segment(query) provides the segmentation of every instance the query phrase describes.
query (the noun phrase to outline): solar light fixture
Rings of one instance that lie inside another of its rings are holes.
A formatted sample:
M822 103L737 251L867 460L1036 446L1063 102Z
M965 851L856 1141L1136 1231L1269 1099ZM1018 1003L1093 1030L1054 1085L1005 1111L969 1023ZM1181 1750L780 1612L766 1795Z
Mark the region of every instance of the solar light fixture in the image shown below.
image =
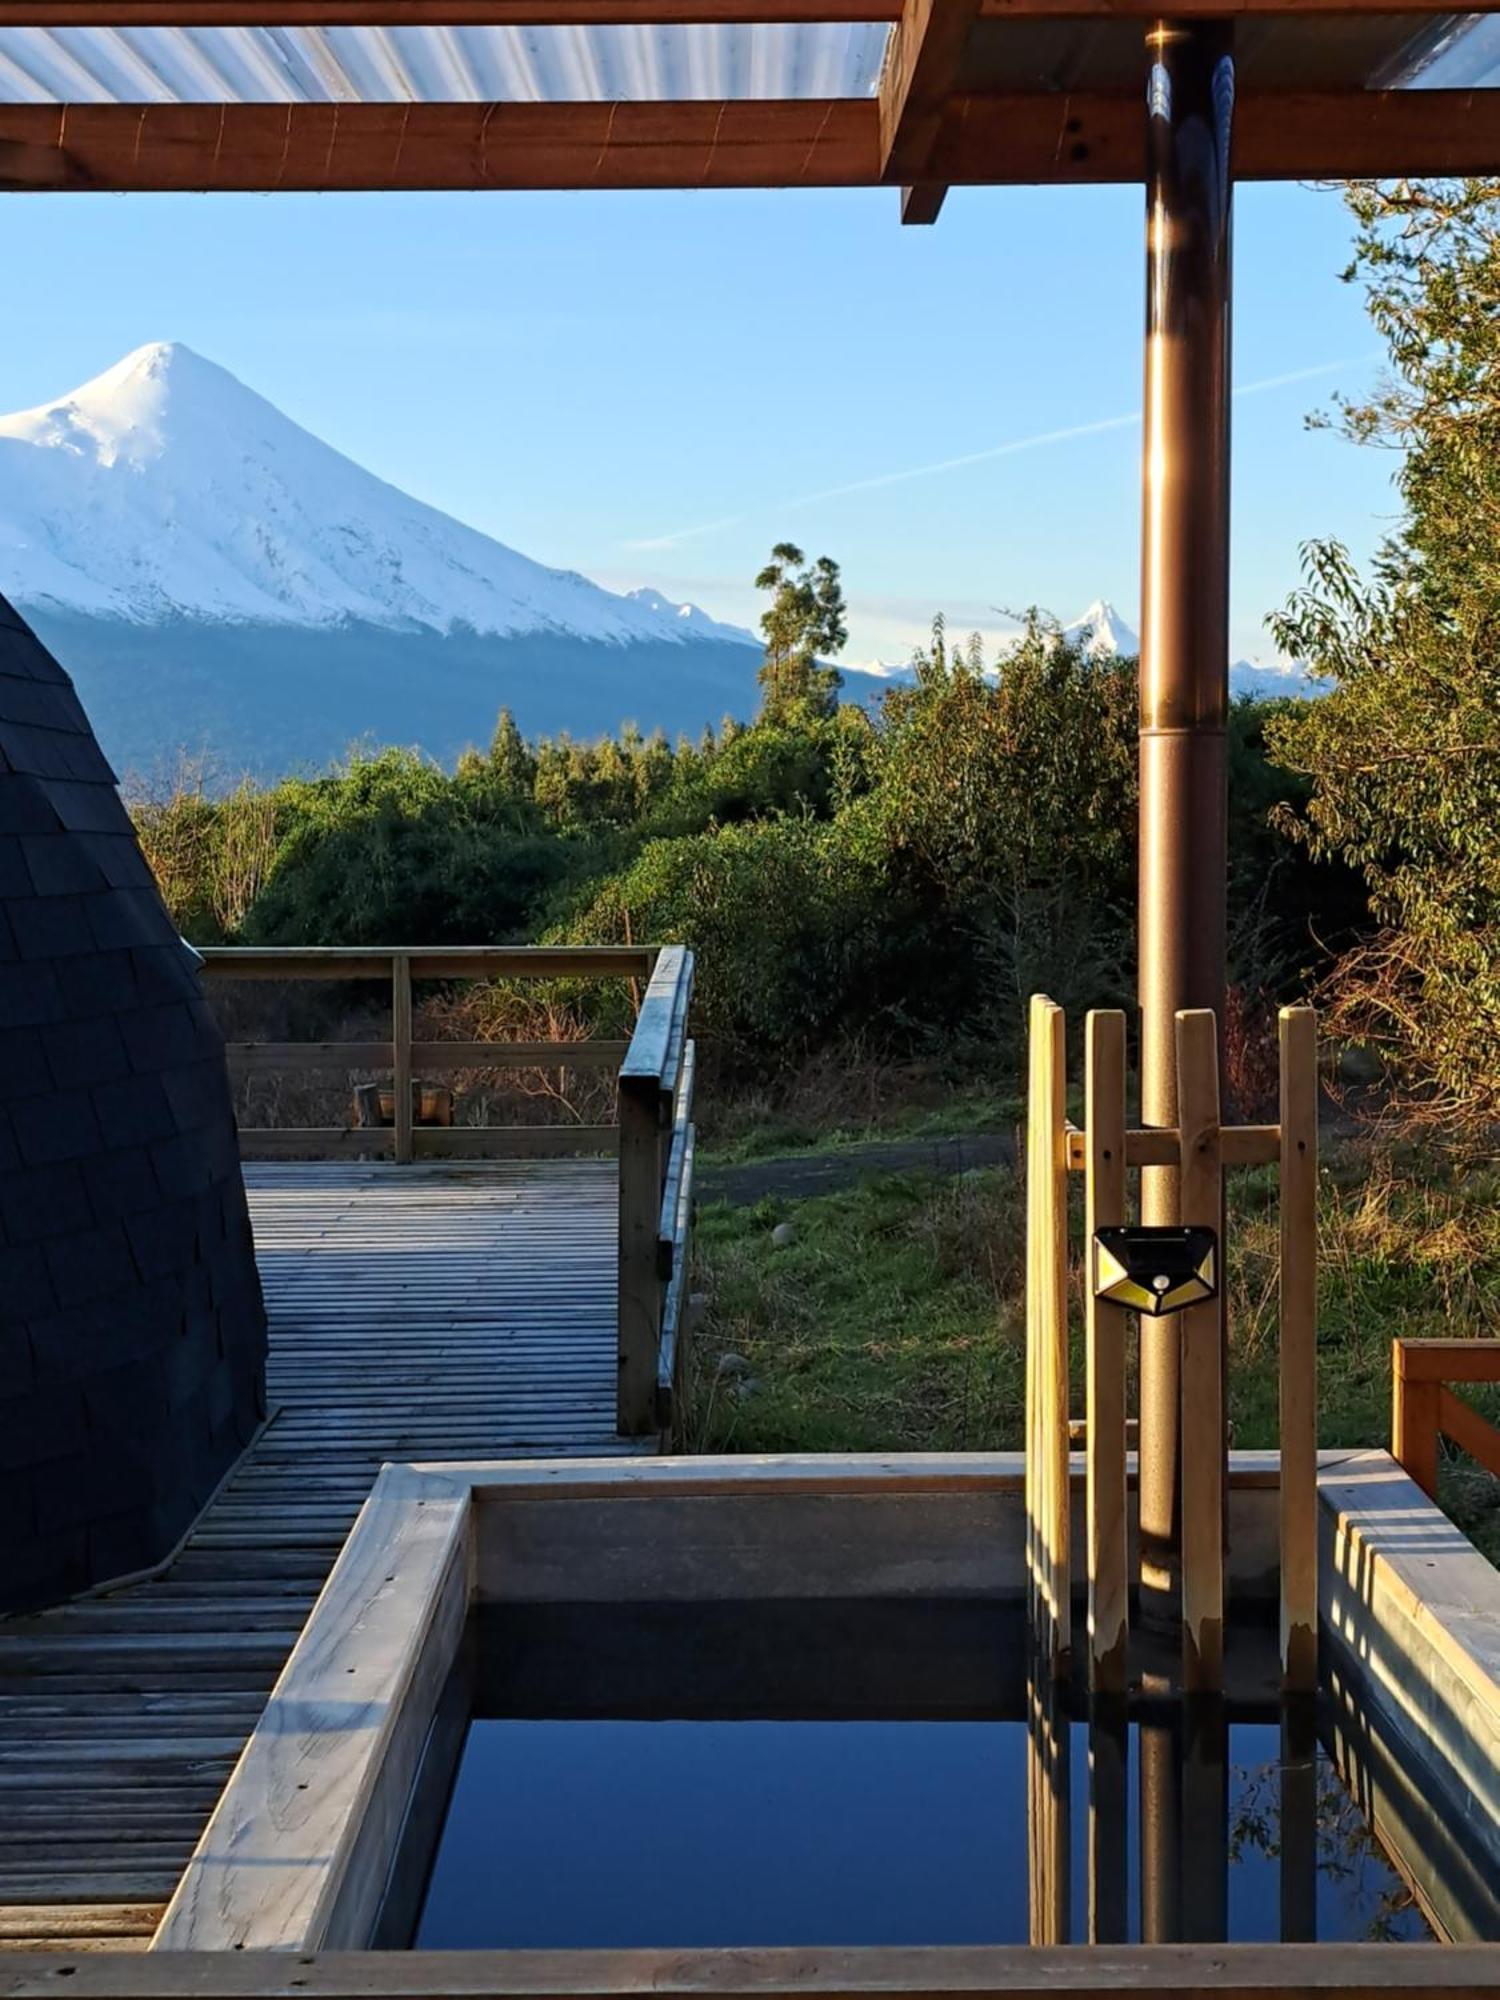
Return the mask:
M1165 1316L1214 1297L1217 1290L1217 1241L1215 1231L1201 1226L1124 1225L1099 1228L1094 1234L1092 1248L1094 1296L1152 1317Z

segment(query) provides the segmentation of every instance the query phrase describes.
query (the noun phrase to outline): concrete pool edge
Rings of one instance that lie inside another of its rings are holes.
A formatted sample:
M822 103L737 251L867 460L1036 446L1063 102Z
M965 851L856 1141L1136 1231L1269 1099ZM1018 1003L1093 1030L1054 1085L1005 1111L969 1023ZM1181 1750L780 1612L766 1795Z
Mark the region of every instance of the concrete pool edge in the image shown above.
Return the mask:
M378 1479L178 1887L154 1940L154 1950L355 1950L371 1938L421 1755L472 1602L697 1597L1020 1592L1023 1464L1018 1453L808 1458L615 1460L387 1467ZM1463 1770L1500 1746L1500 1704L1489 1662L1500 1637L1500 1577L1382 1452L1330 1452L1320 1462L1325 1639L1365 1671L1420 1754L1419 1714L1443 1710L1412 1690L1463 1687L1468 1697L1434 1741ZM1264 1587L1267 1524L1275 1535L1276 1455L1232 1454L1231 1500L1249 1593ZM1460 1565L1457 1629L1442 1613L1451 1598L1448 1564ZM1433 1585L1419 1593L1411 1565L1418 1542Z

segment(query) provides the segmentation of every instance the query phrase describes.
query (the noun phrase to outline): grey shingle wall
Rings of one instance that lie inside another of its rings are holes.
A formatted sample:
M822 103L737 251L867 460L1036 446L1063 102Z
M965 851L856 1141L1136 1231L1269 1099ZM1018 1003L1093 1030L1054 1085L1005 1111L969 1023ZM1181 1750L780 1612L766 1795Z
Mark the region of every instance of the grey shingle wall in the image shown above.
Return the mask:
M265 1316L254 1261L221 1040L68 676L0 597L0 1609L44 1603L159 1560L179 1537L253 1430L264 1407Z

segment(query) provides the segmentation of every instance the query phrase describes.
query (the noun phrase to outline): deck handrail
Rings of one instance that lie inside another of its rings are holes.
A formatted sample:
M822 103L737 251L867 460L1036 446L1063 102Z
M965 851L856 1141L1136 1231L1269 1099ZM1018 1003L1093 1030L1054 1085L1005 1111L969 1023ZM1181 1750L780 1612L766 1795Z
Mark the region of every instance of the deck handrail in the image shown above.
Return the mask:
M617 1069L630 1045L622 1040L419 1041L412 1038L412 987L415 981L463 979L557 980L650 979L658 957L655 948L628 946L205 947L201 950L203 977L217 981L331 981L389 979L393 1030L389 1039L321 1042L229 1042L225 1050L232 1068L253 1073L349 1067L392 1073L392 1124L388 1126L240 1127L241 1152L245 1159L387 1154L400 1164L423 1158L556 1156L614 1151L614 1125L423 1127L412 1118L412 1082L417 1071L538 1067Z
M1493 1474L1500 1477L1500 1430L1448 1387L1453 1382L1500 1385L1500 1339L1453 1338L1417 1339L1398 1337L1392 1343L1393 1416L1392 1454L1415 1483L1432 1499L1437 1495L1439 1436L1446 1436Z
M339 1066L388 1070L392 1077L392 1126L313 1128L240 1128L241 1151L246 1158L380 1153L402 1165L415 1159L617 1153L619 1174L618 1429L627 1436L671 1429L680 1388L693 1207L695 1049L687 1031L694 972L693 954L683 946L410 946L402 947L212 947L202 951L204 977L217 980L391 980L390 1040L227 1044L230 1062L241 1069L268 1071ZM418 1041L412 1037L412 985L420 979L596 980L621 977L647 981L630 1040ZM618 1125L427 1127L414 1123L412 1084L417 1071L539 1066L617 1070Z
M619 1424L625 1434L641 1434L671 1426L680 1385L683 1346L682 1329L692 1226L695 1131L692 1116L696 1048L686 1033L694 979L694 954L680 945L660 949L619 1076L620 1168L619 1291L620 1308Z
M657 958L656 948L628 946L475 946L199 947L205 973L222 978L269 980L302 979L336 980L385 977L396 957L406 958L414 978L509 978L524 979L650 977Z

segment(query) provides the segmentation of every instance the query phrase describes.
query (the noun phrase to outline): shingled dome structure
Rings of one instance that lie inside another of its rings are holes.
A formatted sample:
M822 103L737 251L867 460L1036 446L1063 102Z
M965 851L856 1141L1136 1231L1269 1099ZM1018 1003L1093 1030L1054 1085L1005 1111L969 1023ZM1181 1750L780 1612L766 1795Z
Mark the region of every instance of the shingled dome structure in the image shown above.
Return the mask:
M0 1608L41 1604L150 1565L170 1552L263 1415L266 1334L221 1039L199 991L193 956L176 933L69 677L0 597L0 1515Z

